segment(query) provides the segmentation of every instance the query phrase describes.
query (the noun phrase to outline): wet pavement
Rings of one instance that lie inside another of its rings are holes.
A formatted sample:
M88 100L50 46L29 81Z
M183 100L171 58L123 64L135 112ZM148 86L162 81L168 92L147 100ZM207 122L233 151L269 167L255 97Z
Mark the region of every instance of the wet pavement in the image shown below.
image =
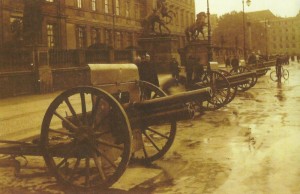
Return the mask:
M158 194L162 193L175 194L225 193L232 194L248 193L263 194L268 193L289 194L300 193L300 143L299 139L300 135L300 64L293 63L287 67L290 72L289 80L279 84L270 80L268 71L266 76L261 77L256 85L248 91L239 94L230 104L216 111L208 112L189 121L179 122L175 141L171 148L163 158L146 167L134 164L130 165L121 178L113 187L104 193L153 193ZM18 97L0 100L1 111L0 118L1 139L5 138L12 139L29 134L38 133L43 115L48 105L57 94ZM14 171L13 161L3 154L0 158L0 193L74 193L74 191L61 187L48 172L41 157L27 157L28 162L27 166L22 168L20 172ZM19 157L22 166L27 162L23 158Z

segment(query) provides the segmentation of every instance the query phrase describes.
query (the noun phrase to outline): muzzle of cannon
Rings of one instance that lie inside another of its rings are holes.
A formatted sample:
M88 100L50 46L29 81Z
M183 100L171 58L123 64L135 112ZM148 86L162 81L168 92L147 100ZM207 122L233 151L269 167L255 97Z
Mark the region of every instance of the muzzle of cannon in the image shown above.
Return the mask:
M248 71L250 72L239 73L241 74L236 74L229 76L226 77L229 82L231 86L236 86L248 83L251 80L248 80L256 77L256 72L254 71Z
M187 92L173 95L139 102L132 103L125 106L125 110L129 116L132 128L137 128L145 126L158 124L171 121L176 121L189 119L194 116L194 111L190 103L199 99L205 101L211 98L212 93L210 87L204 88Z

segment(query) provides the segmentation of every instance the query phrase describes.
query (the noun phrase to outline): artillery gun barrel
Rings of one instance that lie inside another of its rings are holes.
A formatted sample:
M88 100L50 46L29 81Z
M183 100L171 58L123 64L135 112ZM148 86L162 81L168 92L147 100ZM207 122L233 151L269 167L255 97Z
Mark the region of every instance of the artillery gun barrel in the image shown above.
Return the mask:
M177 94L164 97L157 98L144 101L140 102L136 102L132 104L134 109L142 110L146 110L158 108L160 107L173 105L177 103L183 103L192 102L196 100L200 100L204 101L210 99L212 94L210 86L205 88L199 89L182 93Z
M132 104L132 106L127 108L126 111L129 116L130 123L132 128L136 128L145 126L161 124L167 122L184 120L192 118L194 115L194 110L188 105L186 103L195 101L196 100L206 100L211 97L211 89L209 87L174 95L158 98Z

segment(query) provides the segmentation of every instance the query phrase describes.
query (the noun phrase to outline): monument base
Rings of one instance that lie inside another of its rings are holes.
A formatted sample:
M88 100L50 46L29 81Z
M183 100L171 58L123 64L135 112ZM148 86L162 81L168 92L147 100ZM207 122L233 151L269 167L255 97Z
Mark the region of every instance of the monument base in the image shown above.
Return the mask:
M177 49L180 56L181 64L185 66L189 57L191 56L199 60L200 64L205 65L209 64L208 63L208 60L209 44L207 40L196 40L198 41L188 43L184 48Z
M156 66L157 70L159 73L163 73L170 72L170 69L169 64L172 58L175 57L179 62L179 55L177 51L179 47L178 38L169 36L157 36L153 37L143 37L138 40L138 42L139 46L149 54L151 58L151 62L153 62Z

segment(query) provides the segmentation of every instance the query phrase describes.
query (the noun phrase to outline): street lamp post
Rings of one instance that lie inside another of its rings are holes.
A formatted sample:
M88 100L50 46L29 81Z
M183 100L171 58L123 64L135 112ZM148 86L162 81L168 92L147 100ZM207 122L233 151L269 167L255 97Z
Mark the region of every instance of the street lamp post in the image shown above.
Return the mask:
M243 40L244 38L243 43L243 50L244 60L246 60L246 37L245 22L245 13L244 6L245 0L242 0L243 10ZM246 3L249 7L251 3L251 0L246 0Z
M207 16L208 22L207 20L208 26L208 65L211 60L212 62L212 55L211 40L211 30L210 17L209 4L209 0L207 0ZM210 65L207 66L210 67Z
M265 32L266 36L265 34L266 38L266 49L265 53L266 55L266 59L268 59L268 54L269 56L268 51L268 29L269 25L268 22L269 24L268 20L265 19Z

